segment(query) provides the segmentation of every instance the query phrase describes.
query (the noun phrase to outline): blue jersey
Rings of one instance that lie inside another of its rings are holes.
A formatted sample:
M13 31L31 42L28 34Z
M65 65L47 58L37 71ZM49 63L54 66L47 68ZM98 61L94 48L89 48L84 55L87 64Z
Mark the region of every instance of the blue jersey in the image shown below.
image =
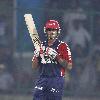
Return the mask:
M50 57L47 57L49 56L45 54L44 57L46 61L46 64L43 64L41 61L41 57L38 57L39 63L38 70L39 68L39 75L43 77L58 77L63 75L64 69L63 71L64 67L60 65L58 61L55 59L50 59ZM63 52L63 53L65 57L64 60L66 57L66 59L69 63L71 61L70 57L71 59L71 53L68 52L69 48L68 49L67 44L63 49L61 45L62 44L63 44L61 41L57 40L50 46L49 46L47 41L43 42L43 48L45 52L46 48L47 47L48 47L52 48L58 52L58 54ZM58 50L58 49L60 46L61 48ZM60 49L60 53L59 51Z
M39 66L38 65L39 73L40 77L37 80L35 84L34 90L33 93L33 100L62 100L63 91L64 85L64 77L62 77L64 74L65 69L64 69L65 67L60 65L60 63L56 60L58 59L51 59L46 52L46 48L49 47L57 51L58 55L57 56L63 59L67 60L68 63L72 63L71 57L71 53L69 48L67 44L58 40L57 40L50 46L49 46L47 41L43 42L43 44L42 48L45 54L44 55L44 59L45 57L46 64L43 64L41 60L41 58L39 55L38 59L34 54L33 59L34 60L38 60Z

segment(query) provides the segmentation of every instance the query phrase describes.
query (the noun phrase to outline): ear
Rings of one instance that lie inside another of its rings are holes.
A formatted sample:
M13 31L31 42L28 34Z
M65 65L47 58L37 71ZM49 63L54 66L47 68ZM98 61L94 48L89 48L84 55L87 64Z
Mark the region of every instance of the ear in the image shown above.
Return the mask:
M44 26L44 33L46 33L46 28Z
M59 35L61 30L61 29L59 29L58 32Z

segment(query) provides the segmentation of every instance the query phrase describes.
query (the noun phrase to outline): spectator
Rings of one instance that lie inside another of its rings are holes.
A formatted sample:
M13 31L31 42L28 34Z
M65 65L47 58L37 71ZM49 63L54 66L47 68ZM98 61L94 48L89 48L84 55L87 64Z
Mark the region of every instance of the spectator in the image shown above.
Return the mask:
M95 62L94 57L90 55L89 57L85 58L85 62L82 64L84 68L83 69L82 71L81 69L81 73L78 80L78 84L76 90L75 91L75 95L84 95L82 96L87 95L88 95L94 92L97 82L96 69L94 62Z
M91 0L92 2L92 6L94 11L100 11L100 0Z
M97 42L100 43L100 15L99 14L95 14L94 19L94 30L93 39L96 44Z
M63 18L64 20L65 25L66 23L66 28L67 32L66 33L66 38L65 36L64 41L66 41L66 42L71 44L71 49L74 49L76 45L79 45L83 48L87 48L90 43L91 39L91 37L89 33L83 25L83 20L84 22L87 18L86 14L85 14L83 9L80 7L76 7L76 6L67 13L65 13Z
M10 36L8 30L7 32L8 28L8 25L6 19L7 19L5 15L0 15L0 63L6 63L7 65L8 70L12 72L14 63L13 59L14 61L13 56L13 45L10 43L13 42L9 40L12 40L8 38L13 36L10 34Z
M1 94L3 91L3 93L12 92L14 84L14 79L12 75L6 70L6 65L4 64L0 64L0 90Z
M74 68L72 74L72 78L70 84L71 89L72 91L76 91L76 89L77 89L79 85L80 77L82 75L83 71L85 68L84 64L85 62L86 57L85 59L83 52L83 48L79 45L76 45L75 49L74 50L73 52L72 50L73 54L73 58Z
M76 46L73 52L73 57L75 66L76 74L78 77L79 77L84 69L84 63L86 60L86 59L83 53L83 49L80 45L76 45Z
M97 42L94 46L94 47L91 52L92 58L92 62L95 62L91 64L95 64L94 65L96 69L96 77L97 81L96 90L100 90L100 43L99 45L100 41L100 40L97 40Z
M88 50L89 44L90 46L91 38L91 37L89 33L84 27L82 23L82 21L78 20L73 20L72 25L72 27L69 27L68 31L68 35L64 38L64 41L66 41L70 43L71 43L71 49L74 50L74 48L77 46L75 45L80 45L84 50Z
M96 73L97 77L96 75L97 79L97 84L96 89L99 90L100 90L100 50L98 51L96 51L95 57L95 61Z

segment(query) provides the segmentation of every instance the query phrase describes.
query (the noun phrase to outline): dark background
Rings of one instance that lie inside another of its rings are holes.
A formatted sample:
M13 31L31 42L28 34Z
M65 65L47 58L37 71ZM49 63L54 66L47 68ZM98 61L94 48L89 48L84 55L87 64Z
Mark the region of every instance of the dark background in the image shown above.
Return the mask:
M37 30L42 41L43 41L47 38L46 37L44 33L44 26L47 20L52 19L58 20L59 23L61 28L61 33L59 37L59 39L68 43L71 49L73 61L73 69L69 72L65 83L64 98L65 100L68 98L73 98L73 100L77 97L82 99L83 97L87 100L91 99L92 96L92 100L96 100L99 98L100 94L100 1L98 0L0 0L0 91L1 97L0 100L3 100L2 97L5 100L12 100L10 99L16 100L12 98L17 98L17 100L24 100L27 96L27 99L31 100L32 96L31 90L34 85L34 82L37 76L37 72L31 68L31 61L33 54L33 50L34 48L26 26L25 23L24 18L24 14L27 13L31 13L34 19L36 26ZM83 35L78 35L79 37L78 38L76 34L78 32L73 30L73 25L77 26L77 25L81 26L82 24L82 29L80 29L79 33L82 34L88 33L90 40L85 37L84 38L85 42L85 46L81 45L84 42L80 41L79 43L75 44L75 43L71 38L67 40L70 33L72 32L74 36L72 37L77 37L76 42L77 40L81 40L81 39ZM6 96L9 95L8 99Z

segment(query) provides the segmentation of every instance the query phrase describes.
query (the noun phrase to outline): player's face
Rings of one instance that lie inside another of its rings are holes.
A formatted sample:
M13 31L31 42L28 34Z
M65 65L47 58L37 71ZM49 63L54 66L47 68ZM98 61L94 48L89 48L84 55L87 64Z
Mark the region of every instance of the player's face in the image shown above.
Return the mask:
M47 29L46 33L47 31L47 36L49 40L54 39L56 38L58 33L56 32L59 32L55 29Z

